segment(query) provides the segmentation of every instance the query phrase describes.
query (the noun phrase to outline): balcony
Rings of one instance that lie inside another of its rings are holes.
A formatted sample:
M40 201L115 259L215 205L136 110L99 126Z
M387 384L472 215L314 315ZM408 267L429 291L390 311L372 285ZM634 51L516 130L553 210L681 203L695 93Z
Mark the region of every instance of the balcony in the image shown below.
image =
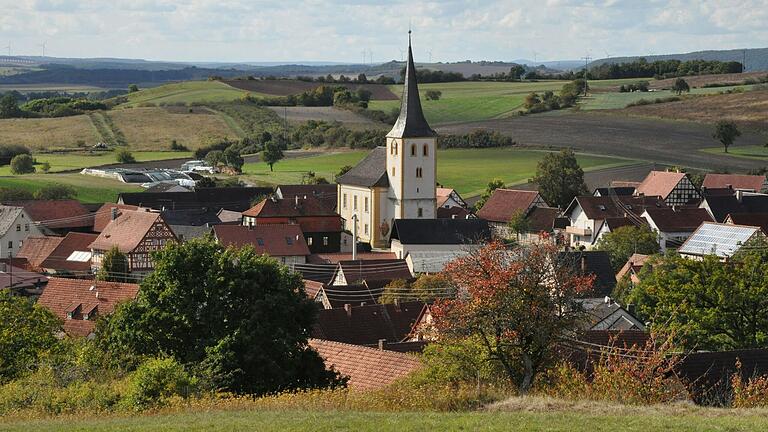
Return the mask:
M593 231L589 228L585 228L574 226L567 226L565 230L566 233L569 234L581 236L591 236Z

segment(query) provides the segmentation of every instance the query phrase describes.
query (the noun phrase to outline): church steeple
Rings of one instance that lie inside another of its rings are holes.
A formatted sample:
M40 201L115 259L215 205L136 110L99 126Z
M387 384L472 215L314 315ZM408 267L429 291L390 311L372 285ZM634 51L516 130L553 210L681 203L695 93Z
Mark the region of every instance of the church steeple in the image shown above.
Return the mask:
M416 69L414 64L411 45L411 32L409 29L409 36L408 57L406 67L400 113L398 118L392 129L387 136L395 138L436 137L436 132L431 129L424 116L422 109L418 90Z

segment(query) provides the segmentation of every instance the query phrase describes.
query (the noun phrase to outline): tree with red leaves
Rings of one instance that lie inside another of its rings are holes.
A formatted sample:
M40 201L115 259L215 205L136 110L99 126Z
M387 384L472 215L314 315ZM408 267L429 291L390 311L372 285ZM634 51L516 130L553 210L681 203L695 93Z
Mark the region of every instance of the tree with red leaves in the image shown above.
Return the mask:
M493 242L473 254L456 260L446 267L445 276L459 289L456 298L437 302L433 308L433 322L441 339L479 337L489 359L500 363L511 381L524 393L530 389L536 376L554 361L557 341L568 332L575 330L584 312L577 300L578 295L591 289L594 276L580 276L575 272L573 263L568 263L553 244L540 244L509 250L498 242Z

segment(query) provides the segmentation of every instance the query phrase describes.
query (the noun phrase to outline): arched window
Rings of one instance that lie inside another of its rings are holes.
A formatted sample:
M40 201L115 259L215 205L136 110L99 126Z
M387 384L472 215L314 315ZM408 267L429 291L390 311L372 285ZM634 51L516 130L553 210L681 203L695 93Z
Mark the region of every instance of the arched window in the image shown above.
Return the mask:
M417 178L421 178L422 176L422 168L418 167L417 169L416 167L416 176Z
M415 144L412 144L411 149L411 156L416 156L417 151L416 146Z
M426 144L424 144L423 149L423 156L428 156L428 145Z

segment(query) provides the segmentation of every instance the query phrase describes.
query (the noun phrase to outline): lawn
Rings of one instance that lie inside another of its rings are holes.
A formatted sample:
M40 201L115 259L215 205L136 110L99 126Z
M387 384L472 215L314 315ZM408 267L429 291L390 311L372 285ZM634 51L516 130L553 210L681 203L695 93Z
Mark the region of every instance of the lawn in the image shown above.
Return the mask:
M114 152L100 152L92 153L84 152L82 153L44 153L32 154L39 164L35 168L40 171L40 164L47 161L51 166L50 172L56 172L76 170L84 168L118 163ZM167 151L163 152L131 152L137 162L151 161L192 157L192 152L174 152ZM0 176L7 176L11 175L10 166L6 165L0 168Z
M489 181L495 178L501 178L508 185L524 183L535 174L536 165L547 151L510 148L494 148L492 149L462 149L440 150L438 154L438 182L448 187L454 188L466 196L481 194ZM245 165L244 172L248 178L262 183L279 184L299 183L306 171L313 171L318 175L332 181L335 173L344 165L354 165L366 155L368 151L350 151L303 158L286 159L275 164L275 172L270 172L266 163L250 163ZM632 160L590 155L576 155L581 167L586 171L633 164Z
M768 420L763 413L733 412L715 416L701 414L702 410L695 410L682 414L674 414L639 408L628 414L616 415L609 411L581 412L556 409L542 412L451 412L447 413L425 412L384 413L372 412L285 410L248 410L218 411L200 410L158 415L135 415L128 417L96 416L92 418L75 417L49 420L9 421L0 424L0 431L51 431L66 430L89 431L253 431L311 431L315 432L346 431L459 431L570 431L574 432L679 431L742 431L767 430Z
M127 95L128 101L124 106L156 105L187 105L195 103L209 103L234 101L248 93L218 81L184 81L141 90Z
M77 192L76 199L86 203L92 203L115 202L118 194L122 192L132 192L141 191L140 187L129 185L116 180L83 175L74 173L67 174L32 174L21 176L0 176L0 187L25 189L33 192L47 185L56 184L63 184L73 186Z
M768 147L762 146L736 146L738 145L729 147L727 155L735 157L768 161ZM713 154L725 154L723 146L713 147L699 150L703 152Z
M625 108L628 104L636 102L642 99L651 100L676 96L676 93L670 90L658 90L649 92L628 92L624 93L616 92L592 93L587 97L580 100L581 109L588 110L617 109ZM729 90L733 90L739 88L745 91L749 90L754 86L733 86L713 88L691 88L690 95L704 95L717 94ZM597 81L591 81L590 85L593 89L598 85L603 86L609 86L605 82ZM636 82L639 80L619 80L623 82ZM615 85L617 80L611 80Z
M427 120L433 125L457 122L484 120L503 117L511 115L522 106L525 96L532 92L543 92L547 90L559 91L566 81L518 82L468 82L459 82L423 84L419 86L422 103ZM386 101L374 100L369 104L369 108L387 111L400 106L400 100L390 100ZM438 90L443 93L439 101L427 101L424 93L428 90ZM389 86L398 97L402 94L402 85Z

